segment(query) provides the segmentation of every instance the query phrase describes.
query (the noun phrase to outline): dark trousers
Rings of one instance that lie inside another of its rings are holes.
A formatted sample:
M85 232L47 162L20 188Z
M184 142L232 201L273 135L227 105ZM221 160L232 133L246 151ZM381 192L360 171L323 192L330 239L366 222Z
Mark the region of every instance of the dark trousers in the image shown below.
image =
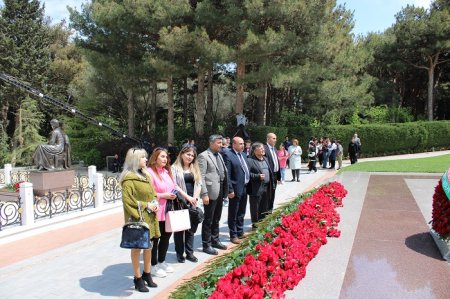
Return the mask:
M324 151L323 153L323 157L322 166L323 168L327 168L328 164L329 155L328 152Z
M217 199L210 199L208 205L204 205L204 219L202 227L202 242L203 248L209 247L214 243L219 242L219 224L222 212L223 202L223 195L224 197L222 186Z
M309 171L312 171L313 170L317 172L316 161L317 160L311 160L309 163L308 168L309 166Z
M230 239L240 236L244 235L244 219L246 211L247 203L247 195L245 187L240 197L236 197L229 199L228 214L228 225L230 233Z
M179 232L175 232L174 234L175 250L177 254L177 255L182 256L185 252L187 256L192 255L193 255L194 249L194 236L196 232L198 227L198 223L194 224L195 223L191 222L191 229Z
M291 180L295 180L297 176L297 180L300 180L300 169L292 169L294 170L290 170L292 171L292 175L293 179Z
M270 213L272 212L274 204L276 187L277 185L277 181L273 182L270 182L267 188L268 188L268 192L267 190L268 196L268 204L267 202L268 212Z
M152 241L153 244L152 251L151 263L154 267L157 263L161 263L165 261L165 260L169 245L169 240L172 234L171 232L166 232L165 229L165 221L159 221L159 226L161 235L160 238L153 238Z
M329 162L330 160L330 168L333 169L335 168L336 157L334 156L335 157L330 157Z
M349 157L350 155L350 160L351 164L355 164L357 161L357 155L356 153L354 154L350 154Z
M269 194L268 185L264 187L261 187L265 189L264 190L260 195L261 196L250 196L250 211L252 224L256 224L256 223L264 218L268 212L268 200Z

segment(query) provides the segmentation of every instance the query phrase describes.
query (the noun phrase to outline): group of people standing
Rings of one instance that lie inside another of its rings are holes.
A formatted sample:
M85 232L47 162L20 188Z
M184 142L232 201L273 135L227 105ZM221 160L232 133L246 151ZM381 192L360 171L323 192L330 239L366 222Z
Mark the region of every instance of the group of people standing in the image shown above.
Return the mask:
M185 142L171 166L171 153L167 148L159 147L154 148L148 160L145 149L133 148L128 150L119 180L122 187L122 196L125 222L139 220L141 213L145 222L149 225L151 238L151 248L142 251L144 264L143 273L140 272L140 249L131 249L131 256L135 289L141 292L149 292L147 287L157 287L151 276L164 277L175 270L165 261L172 233L165 230L166 212L166 205L168 201L180 200L191 209L203 206L204 216L201 234L203 252L212 255L218 255L218 250L226 250L227 246L222 243L219 237L219 225L224 205L224 200L228 200L228 223L230 242L239 245L246 236L244 228L244 217L249 203L252 228L256 228L259 222L273 210L277 184L285 182L285 174L287 166L292 170L293 181L300 182L300 174L302 150L297 139L290 140L286 135L285 141L276 149L277 136L273 133L267 133L265 143L244 141L240 136L228 139L216 134L209 136L209 148L197 155L195 143ZM319 139L311 138L308 145L309 171L317 171L316 161L324 168L335 168L336 158L340 169L342 165L343 148L340 142L325 137ZM194 254L194 238L199 222L191 218L191 229L174 233L175 249L178 263L183 263L187 260L194 263L198 261ZM356 133L349 146L350 157L355 161L361 145ZM350 151L350 145L358 150L353 157Z
M281 169L277 154L275 133L268 133L265 144L257 141L250 145L252 150L248 151L242 138L234 136L229 147L223 147L223 136L214 134L209 137L209 148L198 155L194 144L184 144L172 165L170 165L170 153L166 148L156 147L147 160L147 153L144 149L134 148L128 150L119 179L122 187L122 196L125 222L138 220L141 213L145 222L149 225L152 245L150 249L131 249L131 256L135 289L141 292L148 292L148 287L157 287L151 276L164 277L175 269L165 261L172 233L165 230L166 212L166 201L182 200L191 207L203 206L204 216L201 235L203 252L217 256L218 250L226 250L227 246L219 240L219 226L225 197L229 200L228 211L228 222L230 241L238 245L246 235L244 228L244 217L249 201L252 225L253 228L273 209L276 187L281 178ZM187 260L194 262L198 261L194 254L194 237L199 223L191 220L191 229L174 233L175 249L178 263L183 263ZM142 274L140 270L140 259L142 251L144 265Z

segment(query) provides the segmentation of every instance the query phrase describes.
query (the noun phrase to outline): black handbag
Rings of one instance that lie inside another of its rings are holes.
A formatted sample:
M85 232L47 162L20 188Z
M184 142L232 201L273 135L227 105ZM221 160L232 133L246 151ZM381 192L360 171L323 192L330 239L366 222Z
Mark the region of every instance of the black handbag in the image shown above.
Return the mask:
M120 246L121 248L132 249L152 249L152 244L150 240L150 232L148 224L143 221L142 213L141 208L140 202L138 200L138 207L140 218L138 222L129 222L124 225L122 229L122 236Z
M189 213L191 222L194 223L198 224L204 221L204 214L202 210L198 207L194 207L191 205L189 205Z

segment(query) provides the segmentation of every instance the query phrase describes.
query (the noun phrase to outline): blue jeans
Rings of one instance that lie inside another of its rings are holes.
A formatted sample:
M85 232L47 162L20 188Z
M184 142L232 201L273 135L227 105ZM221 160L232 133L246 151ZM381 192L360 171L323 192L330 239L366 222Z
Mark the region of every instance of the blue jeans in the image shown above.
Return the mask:
M281 180L282 181L284 182L285 180L285 176L286 168L280 168Z

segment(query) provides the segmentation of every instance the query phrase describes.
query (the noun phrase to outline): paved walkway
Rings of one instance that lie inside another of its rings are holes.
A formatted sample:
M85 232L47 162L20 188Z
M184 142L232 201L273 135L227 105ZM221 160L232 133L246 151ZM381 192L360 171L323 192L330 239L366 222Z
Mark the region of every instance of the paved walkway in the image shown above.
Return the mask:
M286 293L287 298L449 298L450 292L450 273L450 266L440 259L433 243L429 242L427 223L431 214L431 197L438 178L437 174L425 175L421 174L404 176L391 174L347 173L333 177L336 171L321 170L313 174L302 173L300 183L288 182L278 187L276 204L281 204L301 193L330 179L341 181L349 191L341 211L341 238L330 239L307 269L307 275L295 289ZM176 272L164 278L156 278L159 287L146 294L134 292L129 252L119 247L122 218L122 208L117 206L101 213L41 226L31 231L7 235L0 231L0 298L100 298L104 297L165 298L182 281L200 272L202 268L212 257L201 252L200 227L195 238L196 254L200 263L177 263L172 241L166 261L173 264ZM225 244L229 245L228 230L225 222L227 209L224 209L221 225L221 234ZM444 152L396 156L396 158L406 158L428 156L450 153ZM378 198L390 198L405 201L397 206L389 205ZM390 293L379 293L381 283ZM402 214L410 214L411 218L404 223ZM250 229L249 212L246 216L246 226ZM392 233L389 238L385 237L386 232ZM382 218L391 213L390 219ZM391 253L398 253L392 259Z

